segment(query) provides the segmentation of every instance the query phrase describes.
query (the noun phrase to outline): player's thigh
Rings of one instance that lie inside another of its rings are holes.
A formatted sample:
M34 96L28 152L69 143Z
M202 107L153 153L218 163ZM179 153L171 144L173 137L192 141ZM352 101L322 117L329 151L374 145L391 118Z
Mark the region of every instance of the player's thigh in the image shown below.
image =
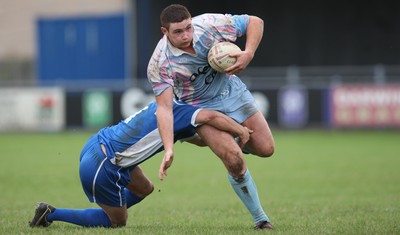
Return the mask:
M215 153L219 156L230 149L236 149L238 150L239 148L232 135L226 132L222 131L219 130L211 126L207 125L203 125L199 127L198 127L196 131L202 139L212 150Z
M239 175L244 173L246 166L242 156L242 152L232 135L226 132L217 129L211 126L207 125L203 125L196 129L199 135L210 148L222 161L229 172L233 175Z
M124 169L111 163L104 155L100 156L101 150L99 146L98 148L97 154L86 154L82 157L79 170L80 174L81 183L85 193L90 201L114 207L119 207L125 204L125 196L123 193L124 187L130 183L130 175L128 169Z
M274 139L271 131L267 122L265 118L261 112L257 112L241 124L255 131L251 134L249 142L246 145L247 148L249 148L252 154L257 155L261 157L269 157L274 153L275 145Z
M126 206L118 207L109 206L104 204L98 203L97 203L106 213L110 219L111 223L113 227L118 227L125 226L128 218L128 214Z
M130 173L130 182L127 186L130 192L142 198L146 197L148 195L153 191L154 187L151 181L145 176L144 171L139 167L141 166L137 166L131 170Z

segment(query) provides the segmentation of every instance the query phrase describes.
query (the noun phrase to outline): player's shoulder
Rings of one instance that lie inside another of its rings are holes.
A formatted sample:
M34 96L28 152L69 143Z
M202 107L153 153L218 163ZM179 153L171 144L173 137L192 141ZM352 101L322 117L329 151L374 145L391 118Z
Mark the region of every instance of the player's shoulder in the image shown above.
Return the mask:
M199 15L192 18L192 22L195 23L202 24L206 23L213 24L222 20L226 20L226 19L231 17L233 15L228 14L216 13L205 13L200 15Z
M203 29L203 31L207 31L211 30L214 31L218 31L223 30L223 29L232 27L234 24L234 20L233 15L228 14L216 13L207 13L197 16L192 19L192 22L195 28L201 32Z
M131 114L130 116L121 121L121 122L126 124L130 123L134 123L141 122L144 120L151 120L155 115L157 108L157 103L154 101L153 101L136 112Z
M159 41L156 46L154 51L152 57L158 57L162 56L167 48L168 40L166 36L164 35Z
M159 41L153 52L153 53L149 61L149 66L154 66L158 67L160 62L161 64L166 58L165 52L167 49L167 40L165 36L163 36Z

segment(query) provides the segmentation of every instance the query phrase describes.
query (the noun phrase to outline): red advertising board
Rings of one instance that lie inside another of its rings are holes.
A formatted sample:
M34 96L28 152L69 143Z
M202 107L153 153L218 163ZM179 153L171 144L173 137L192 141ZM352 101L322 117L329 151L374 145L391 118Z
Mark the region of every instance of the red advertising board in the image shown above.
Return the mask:
M330 97L331 117L333 127L400 127L400 85L346 85L332 88Z

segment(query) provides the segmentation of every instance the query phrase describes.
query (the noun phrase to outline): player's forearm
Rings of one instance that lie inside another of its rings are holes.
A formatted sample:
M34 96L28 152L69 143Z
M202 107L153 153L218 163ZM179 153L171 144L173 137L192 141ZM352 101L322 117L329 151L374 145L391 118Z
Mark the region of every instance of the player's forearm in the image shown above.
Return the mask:
M173 127L173 114L164 108L157 108L157 118L158 126L160 134L164 147L165 151L173 151L174 140Z
M208 121L207 124L212 126L220 130L228 132L234 135L235 136L240 136L242 133L243 135L244 128L239 124L235 121L229 117L221 113L217 112L215 112L215 116Z
M245 51L246 51L250 52L254 57L254 55L262 39L264 28L264 23L262 19L258 17L254 16L250 16L250 20L246 33L246 40Z
M171 151L173 154L174 134L174 125L173 108L172 110L173 102L173 92L171 87L169 87L158 96L156 96L157 108L156 114L158 126L160 134L164 147L165 151Z

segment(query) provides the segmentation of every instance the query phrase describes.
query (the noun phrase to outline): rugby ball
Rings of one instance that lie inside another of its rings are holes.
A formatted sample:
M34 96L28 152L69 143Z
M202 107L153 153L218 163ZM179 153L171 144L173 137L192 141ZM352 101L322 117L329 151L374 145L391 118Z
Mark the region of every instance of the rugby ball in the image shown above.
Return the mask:
M215 44L214 44L210 50L208 54L208 62L213 69L221 73L224 73L224 70L229 67L236 63L236 57L232 57L228 55L232 53L240 52L241 50L236 44L229 42L219 42Z

